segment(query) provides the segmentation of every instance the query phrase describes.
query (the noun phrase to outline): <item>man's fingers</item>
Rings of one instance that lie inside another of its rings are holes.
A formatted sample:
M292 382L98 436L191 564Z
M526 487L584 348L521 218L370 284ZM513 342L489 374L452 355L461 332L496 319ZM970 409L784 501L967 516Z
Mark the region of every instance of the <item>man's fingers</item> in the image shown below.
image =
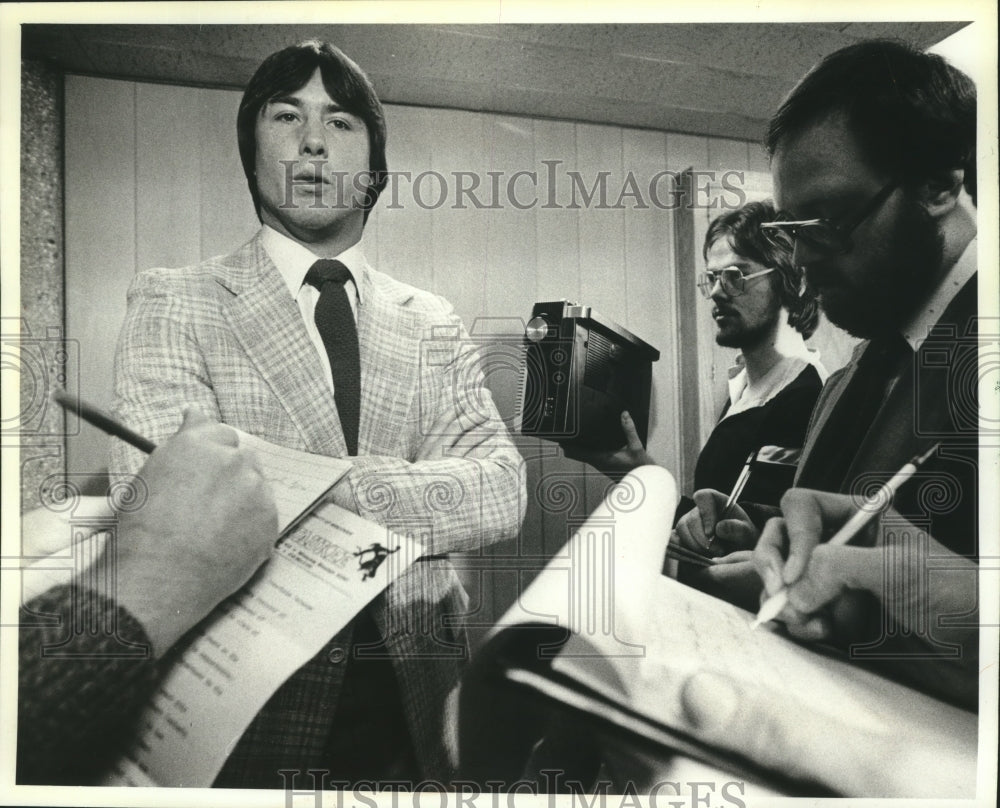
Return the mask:
M692 495L700 518L702 532L707 541L715 538L716 523L719 516L719 511L725 502L724 496L719 492L709 489L701 489Z
M822 544L812 551L805 574L794 584L789 587L789 603L803 613L814 612L839 597L848 589L869 591L880 599L884 598L884 561L881 549Z
M757 538L757 533L752 523L736 518L727 518L717 522L715 526L715 535L719 539L741 547L748 548L753 547Z
M201 411L194 407L186 407L183 414L183 420L179 432L187 432L195 429L199 430L198 439L234 447L239 445L238 437L234 430L222 424L215 422Z
M642 442L638 435L635 425L630 415L627 411L623 411L621 415L621 424L626 437L627 450L634 452L640 452L644 450Z
M774 594L784 586L783 572L785 564L784 554L787 543L787 535L785 527L785 520L781 518L772 518L766 523L759 540L753 552L753 563L764 583L765 591L768 595Z
M786 492L782 498L781 505L788 545L788 551L783 573L784 584L788 585L798 580L806 569L811 553L824 537L824 526L842 524L850 514L844 515L844 505L850 506L850 498L825 494L812 490L795 488Z
M709 551L709 543L703 532L701 520L696 508L685 514L676 524L675 531L681 545L703 554Z
M805 617L800 622L780 616L778 619L784 622L790 635L801 641L813 643L825 642L831 638L833 634L830 618L822 613Z
M746 550L738 550L713 559L715 565L722 565L752 562L752 551Z
M211 419L200 410L195 407L187 406L183 410L183 419L181 429L192 428L199 425L209 423Z

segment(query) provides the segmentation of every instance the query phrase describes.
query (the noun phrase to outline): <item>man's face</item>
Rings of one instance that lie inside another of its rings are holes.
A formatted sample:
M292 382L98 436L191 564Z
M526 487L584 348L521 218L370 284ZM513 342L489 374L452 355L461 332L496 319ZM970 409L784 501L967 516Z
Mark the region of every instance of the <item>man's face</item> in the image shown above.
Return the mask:
M263 106L256 122L256 175L263 223L301 242L312 243L354 231L359 239L363 225L364 183L369 166L369 138L366 125L360 118L344 110L326 91L318 68L307 83L298 90L269 102Z
M773 332L777 323L781 306L778 296L774 290L774 272L744 281L744 293L738 296L731 296L722 288L722 284L717 282L711 291L712 315L717 327L716 340L720 346L744 350L754 347ZM764 271L768 268L736 253L728 236L724 236L713 243L707 252L706 270L713 272L736 266L745 276Z
M851 247L845 254L829 255L797 238L794 257L795 264L804 268L808 283L818 294L820 304L830 321L856 336L868 338L899 328L913 312L918 301L924 297L941 267L942 241L937 225L924 208L902 187L895 189L882 204L850 233ZM836 222L850 218L894 178L866 164L858 143L841 114L834 114L782 142L771 160L776 206L796 220L823 218Z

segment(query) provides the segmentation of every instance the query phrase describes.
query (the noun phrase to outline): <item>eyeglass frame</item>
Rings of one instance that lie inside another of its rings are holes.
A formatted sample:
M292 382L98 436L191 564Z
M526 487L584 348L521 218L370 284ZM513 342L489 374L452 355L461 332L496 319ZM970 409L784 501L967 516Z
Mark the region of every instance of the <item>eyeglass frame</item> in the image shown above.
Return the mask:
M717 283L729 297L739 297L746 293L746 281L769 274L776 271L775 267L770 268L751 273L745 275L737 266L729 266L719 270L706 270L700 273L697 286L706 299L711 299L711 293ZM740 277L741 288L733 292L723 281L724 273L734 270Z
M777 220L760 224L762 231L773 230L785 233L794 241L799 237L799 231L803 228L821 226L832 232L840 243L839 248L833 249L825 245L818 244L807 236L803 239L813 248L829 255L842 255L850 251L854 246L850 236L859 226L879 209L900 184L895 178L880 189L854 216L839 224L827 218L818 218L803 220Z

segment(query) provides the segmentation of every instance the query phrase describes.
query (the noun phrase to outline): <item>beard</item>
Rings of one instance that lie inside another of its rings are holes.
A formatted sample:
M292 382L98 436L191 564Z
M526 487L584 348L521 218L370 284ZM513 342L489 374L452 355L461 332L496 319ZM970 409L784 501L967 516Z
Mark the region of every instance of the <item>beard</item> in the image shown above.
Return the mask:
M754 347L767 337L774 329L776 317L750 325L746 325L740 320L737 327L719 329L715 338L717 344L722 347L743 350Z
M874 251L861 277L848 280L834 270L826 270L821 263L806 268L807 280L818 290L820 305L830 322L857 337L868 339L896 331L912 316L938 279L943 253L943 237L935 221L922 205L906 195L901 203L896 223L881 248Z
M743 314L731 306L717 304L718 309L727 316L721 323L717 322L716 342L720 347L737 349L744 351L755 347L774 333L781 308L778 292L774 290L772 300L766 311L749 324Z

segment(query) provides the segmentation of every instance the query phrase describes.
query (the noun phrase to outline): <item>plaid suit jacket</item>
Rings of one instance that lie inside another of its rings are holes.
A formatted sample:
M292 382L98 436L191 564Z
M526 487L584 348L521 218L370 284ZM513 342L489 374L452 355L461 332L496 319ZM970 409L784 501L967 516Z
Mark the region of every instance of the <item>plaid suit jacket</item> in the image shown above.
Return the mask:
M357 312L362 382L358 457L345 481L360 515L422 538L429 556L474 548L515 536L524 513L524 469L484 385L477 354L462 324L447 302L366 267L358 281L361 293ZM129 290L127 312L115 359L115 408L122 421L158 442L178 429L184 405L192 405L221 421L278 444L314 453L343 457L347 453L334 399L295 302L257 235L235 253L181 269L154 269L138 273ZM468 600L453 568L445 557L417 562L370 607L395 668L414 746L426 777L446 781L453 775L444 739L444 703L468 654L461 620ZM276 692L237 744L215 784L246 787L283 787L280 769L328 768L324 755L344 671L342 651L352 652L350 625ZM134 474L144 459L135 450L114 439L110 470ZM441 435L462 439L446 453L435 448Z

